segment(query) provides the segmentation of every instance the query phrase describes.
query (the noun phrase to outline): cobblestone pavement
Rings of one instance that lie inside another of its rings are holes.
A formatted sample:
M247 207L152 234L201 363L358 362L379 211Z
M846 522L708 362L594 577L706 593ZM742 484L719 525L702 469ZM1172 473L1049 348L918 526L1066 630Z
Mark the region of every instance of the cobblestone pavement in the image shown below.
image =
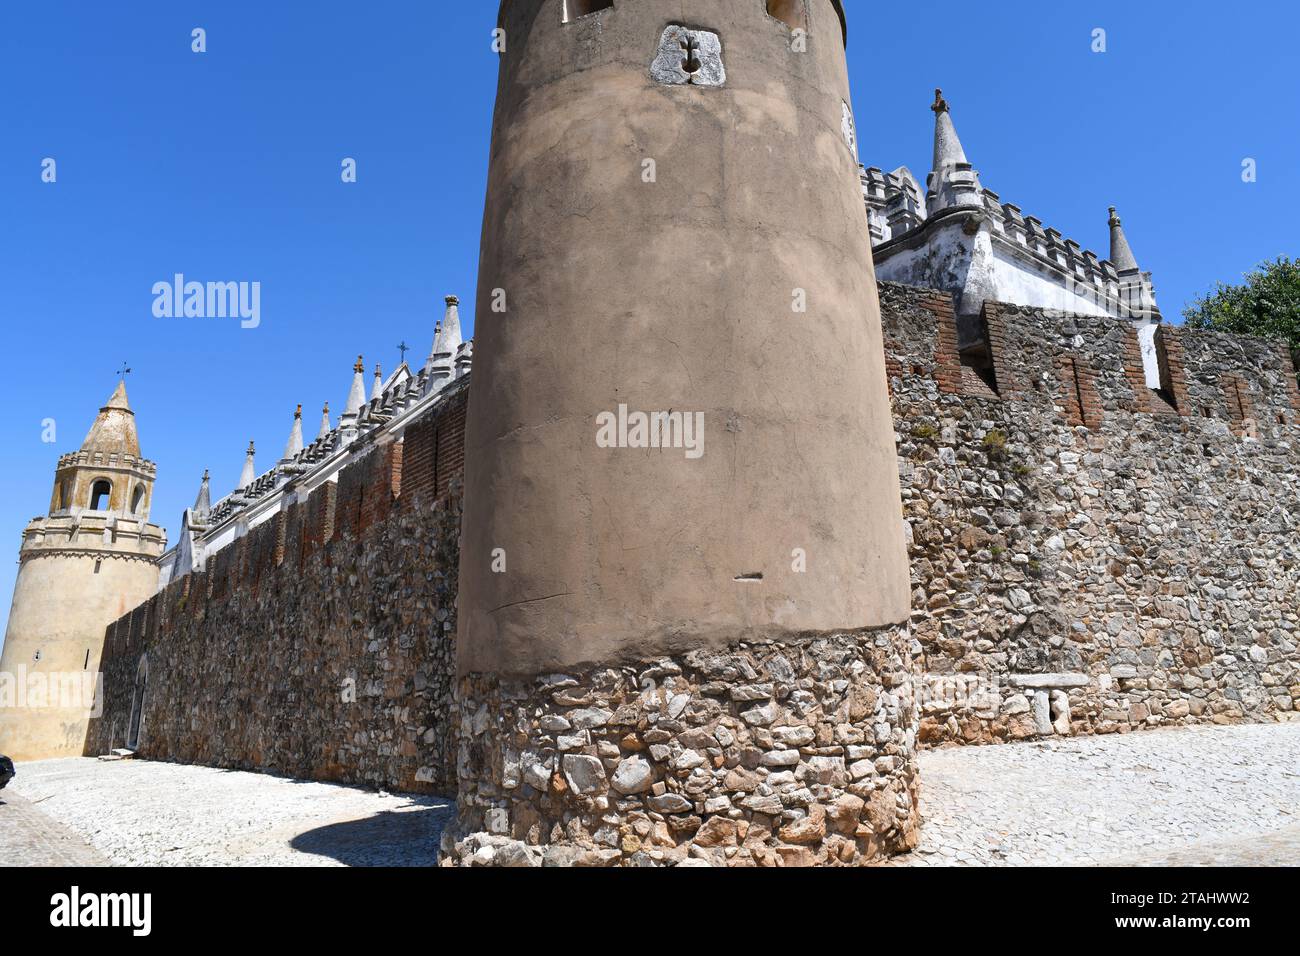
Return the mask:
M20 764L18 776L0 796L4 800L16 789L25 804L86 840L114 865L434 866L441 830L454 808L448 800L418 795L387 795L359 788L293 780L261 774L134 760L104 762L85 757ZM0 848L10 843L40 846L47 842L34 827L27 836L12 836L15 821L21 834L26 819L6 820L6 807L0 807Z
M1300 722L1288 724L1185 728L1045 742L928 751L920 756L922 839L917 851L893 862L899 865L1300 865Z
M1048 742L928 751L921 756L923 830L919 849L889 865L1300 865L1300 723L1280 725L1190 728ZM423 796L377 794L369 790L232 771L141 761L70 759L20 765L18 778L0 796L0 852L2 864L153 865L433 865L441 830L454 809L448 801Z
M0 792L0 867L53 866L105 866L107 861L80 834L48 817L11 786Z

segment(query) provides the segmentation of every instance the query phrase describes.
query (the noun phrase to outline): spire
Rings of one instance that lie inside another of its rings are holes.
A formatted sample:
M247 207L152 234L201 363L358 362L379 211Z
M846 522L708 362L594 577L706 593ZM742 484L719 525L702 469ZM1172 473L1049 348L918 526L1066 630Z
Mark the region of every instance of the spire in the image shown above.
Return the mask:
M283 454L283 460L290 460L297 456L303 449L302 416L302 405L298 404L296 411L290 435Z
M958 164L968 164L967 158L952 121L950 107L944 98L941 89L935 89L936 99L931 109L936 115L933 161L933 169L938 170Z
M1150 274L1141 271L1127 239L1115 207L1109 208L1109 221L1111 241L1110 262L1118 276L1119 314L1143 323L1158 323L1162 320ZM1154 346L1142 332L1144 362L1147 368L1148 384L1160 381Z
M353 380L343 415L344 420L355 420L366 401L364 381L364 358L359 354L354 370Z
M375 369L371 395L371 402L382 396L383 383L381 365L377 362Z
M124 381L120 381L108 401L102 408L83 442L81 450L140 457L140 451L133 412L129 405Z
M329 405L327 401L322 410L322 416L320 428L317 440L321 439L327 436L332 429L330 418Z
M1110 242L1111 242L1110 261L1118 273L1124 273L1138 270L1138 265L1122 227L1121 220L1116 211L1116 207L1112 206L1109 210Z
M256 480L255 459L255 446L253 441L250 441L242 471L238 487L239 490L247 489Z
M429 374L429 392L439 391L445 383L455 377L455 357L463 342L458 308L460 299L455 295L449 295L445 297L446 308L443 320L436 325L433 345L425 367Z
M210 491L210 479L209 472L205 469L202 479L200 489L192 510L194 517L202 523L211 513Z
M441 326L441 342L435 340L435 350L439 353L454 354L463 341L458 307L460 299L455 295L447 295L445 299L445 313Z
M935 103L930 107L935 114L933 166L928 180L927 203L929 213L953 207L979 205L982 188L978 175L969 162L954 126L949 105L939 88L935 90Z

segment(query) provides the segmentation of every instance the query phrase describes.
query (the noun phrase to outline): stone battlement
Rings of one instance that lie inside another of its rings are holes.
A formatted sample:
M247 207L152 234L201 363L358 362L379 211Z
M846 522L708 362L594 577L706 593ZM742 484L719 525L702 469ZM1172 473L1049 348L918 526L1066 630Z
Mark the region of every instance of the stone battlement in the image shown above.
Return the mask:
M147 521L108 515L86 514L79 517L39 517L32 520L24 530L19 560L25 561L39 555L90 552L102 557L135 558L157 561L166 545L166 533L164 529Z
M57 467L60 470L71 468L92 468L99 467L114 470L127 470L150 477L156 476L157 470L155 462L134 455L81 450L60 456Z
M1119 320L992 304L982 311L983 340L960 351L957 319L950 295L883 283L881 295L913 579L913 631L919 642L920 740L926 744L1127 731L1177 722L1293 719L1300 696L1300 537L1300 395L1289 349L1273 341L1162 326L1157 338L1164 378L1161 389L1147 387L1133 327Z

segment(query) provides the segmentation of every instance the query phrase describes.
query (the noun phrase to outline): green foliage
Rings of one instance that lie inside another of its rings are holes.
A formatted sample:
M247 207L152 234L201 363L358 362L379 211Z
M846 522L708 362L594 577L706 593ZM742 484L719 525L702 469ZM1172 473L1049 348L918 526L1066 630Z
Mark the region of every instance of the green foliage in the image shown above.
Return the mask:
M985 436L982 442L983 449L991 460L1002 460L1007 456L1008 448L1008 436L1001 429L991 429Z
M1273 338L1288 342L1293 350L1300 349L1300 259L1279 258L1273 261L1262 263L1257 270L1247 274L1243 285L1219 284L1213 293L1199 298L1183 312L1189 327Z
M913 428L912 433L915 437L921 440L926 441L932 440L939 435L939 430L933 425L927 422L923 422L918 424Z

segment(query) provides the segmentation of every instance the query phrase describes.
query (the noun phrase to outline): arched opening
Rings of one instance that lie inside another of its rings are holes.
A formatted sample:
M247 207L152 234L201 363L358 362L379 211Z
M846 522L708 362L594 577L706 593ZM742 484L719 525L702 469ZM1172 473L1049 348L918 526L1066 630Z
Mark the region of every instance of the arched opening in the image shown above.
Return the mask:
M92 486L89 509L95 511L108 510L112 489L111 483L103 478L95 481Z
M145 697L147 689L148 673L147 657L142 657L137 673L128 727L128 732L126 744L127 749L134 750L138 748L141 735Z
M569 23L580 18L613 7L613 0L563 0L563 23Z
M145 489L143 485L138 485L133 492L131 504L131 510L132 514L141 515L145 496Z
M766 6L768 15L786 24L792 31L796 29L807 31L807 16L805 4L805 0L767 0Z

